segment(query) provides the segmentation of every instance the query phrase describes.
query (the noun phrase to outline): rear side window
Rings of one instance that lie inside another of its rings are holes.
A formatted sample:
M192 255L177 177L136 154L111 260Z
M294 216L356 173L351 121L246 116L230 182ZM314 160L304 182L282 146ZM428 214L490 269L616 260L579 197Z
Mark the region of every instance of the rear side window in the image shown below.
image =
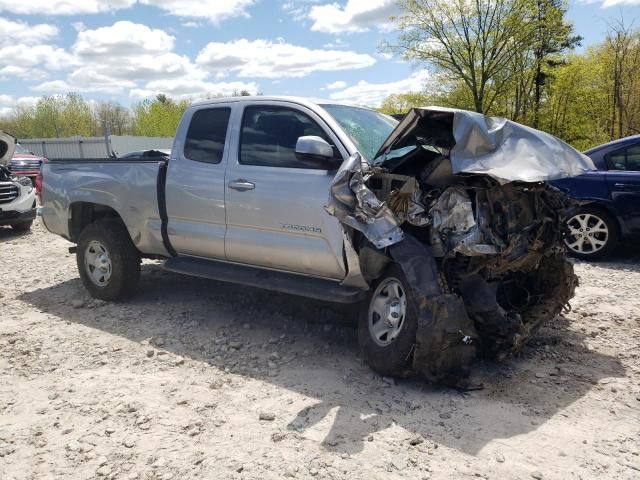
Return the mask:
M321 161L311 159L297 158L295 149L298 138L302 136L317 136L322 138L330 144L332 143L320 126L305 114L288 108L278 107L258 106L254 107L247 107L244 112L240 143L239 164L280 167L315 169L326 169L327 165Z
M196 111L192 117L187 134L184 149L184 156L188 159L201 162L216 164L220 163L223 155L227 130L231 109L229 108L210 108Z
M640 171L640 145L635 145L630 147L612 152L605 156L608 169L610 170L627 171Z

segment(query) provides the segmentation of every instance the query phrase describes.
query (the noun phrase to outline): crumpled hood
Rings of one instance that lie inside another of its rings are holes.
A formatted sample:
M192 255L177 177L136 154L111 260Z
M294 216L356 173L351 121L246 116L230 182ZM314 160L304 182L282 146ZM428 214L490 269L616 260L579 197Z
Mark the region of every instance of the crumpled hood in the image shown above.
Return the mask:
M14 153L16 144L16 139L12 136L0 130L0 165L7 166L9 163Z
M398 125L379 149L376 158L381 157L396 149L413 145L428 145L449 150L453 173L472 173L489 175L503 184L514 181L533 182L553 180L576 176L596 169L591 159L552 135L503 118L486 116L475 112L442 107L413 108Z

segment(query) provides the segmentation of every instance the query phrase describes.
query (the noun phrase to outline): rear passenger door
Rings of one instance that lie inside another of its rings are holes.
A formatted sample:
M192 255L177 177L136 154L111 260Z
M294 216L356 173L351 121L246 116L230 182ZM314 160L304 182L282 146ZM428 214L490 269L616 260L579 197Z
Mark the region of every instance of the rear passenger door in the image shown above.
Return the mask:
M180 127L183 131L178 131L176 139L185 139L183 143L176 140L169 163L166 186L166 197L168 221L168 233L171 244L177 253L216 259L224 259L225 213L225 173L228 151L229 124L235 104L210 104L192 112L191 118Z
M629 232L634 233L640 233L640 143L608 153L605 157L608 170L605 174L612 201L617 212L624 222Z
M345 273L342 252L342 236L338 221L324 210L329 194L329 186L336 172L336 161L306 159L296 157L295 149L298 138L307 135L320 136L333 145L337 162L343 158L345 152L332 132L314 112L302 106L285 102L263 102L245 103L237 139L230 157L226 175L226 192L227 226L225 249L227 259L231 261L335 279L344 279Z

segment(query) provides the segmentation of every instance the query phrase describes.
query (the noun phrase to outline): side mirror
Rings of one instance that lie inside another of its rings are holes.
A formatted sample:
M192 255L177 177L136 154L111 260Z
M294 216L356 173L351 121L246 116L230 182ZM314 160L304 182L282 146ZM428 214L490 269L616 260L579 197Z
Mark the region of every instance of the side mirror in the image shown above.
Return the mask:
M314 136L303 136L298 138L295 151L297 155L310 156L323 159L332 159L334 156L333 147L320 137Z

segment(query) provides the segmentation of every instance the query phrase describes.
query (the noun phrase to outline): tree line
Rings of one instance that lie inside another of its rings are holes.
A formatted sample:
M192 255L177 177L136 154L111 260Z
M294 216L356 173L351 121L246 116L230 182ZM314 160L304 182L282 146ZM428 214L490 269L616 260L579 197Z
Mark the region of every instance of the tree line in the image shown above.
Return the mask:
M563 0L400 0L402 12L395 20L401 32L397 42L383 45L383 49L394 53L409 61L427 65L433 73L430 91L391 95L384 100L381 110L387 113L403 113L413 106L440 105L467 109L491 115L501 116L551 133L582 150L618 138L640 133L640 31L631 27L623 20L609 25L605 39L581 53L574 52L582 41L566 18L567 3Z
M161 93L152 99L147 99L136 104L130 109L114 101L90 102L77 93L69 93L64 95L46 96L38 100L34 106L22 105L16 106L8 117L0 119L0 129L20 138L58 138L74 136L101 136L108 132L114 135L127 135L173 137L183 113L191 103L189 100L175 100ZM231 96L243 96L250 95L247 91L231 92Z

